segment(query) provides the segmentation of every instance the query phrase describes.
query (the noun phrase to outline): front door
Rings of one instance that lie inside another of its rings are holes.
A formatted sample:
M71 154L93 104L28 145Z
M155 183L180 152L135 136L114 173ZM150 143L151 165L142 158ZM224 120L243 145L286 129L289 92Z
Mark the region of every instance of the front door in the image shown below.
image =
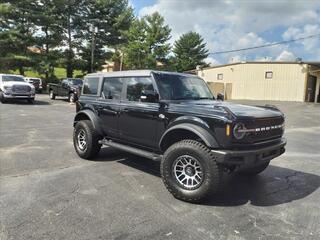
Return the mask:
M153 149L157 148L156 135L156 129L159 112L159 104L154 97L154 85L151 77L127 77L126 80L125 95L125 99L121 100L121 106L119 118L119 128L120 138L134 145L146 146Z
M65 79L63 81L62 79L61 86L62 87L58 88L58 95L61 96L68 96L68 81L69 80Z

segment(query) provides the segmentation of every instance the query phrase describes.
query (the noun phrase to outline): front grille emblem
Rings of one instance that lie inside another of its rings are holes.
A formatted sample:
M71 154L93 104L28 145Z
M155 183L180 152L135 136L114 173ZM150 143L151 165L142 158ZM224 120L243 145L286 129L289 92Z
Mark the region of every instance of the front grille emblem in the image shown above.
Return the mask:
M259 132L272 130L277 129L283 128L284 126L284 124L279 124L281 125L276 125L263 127L251 129L239 129L238 132L246 132L244 133L253 132Z

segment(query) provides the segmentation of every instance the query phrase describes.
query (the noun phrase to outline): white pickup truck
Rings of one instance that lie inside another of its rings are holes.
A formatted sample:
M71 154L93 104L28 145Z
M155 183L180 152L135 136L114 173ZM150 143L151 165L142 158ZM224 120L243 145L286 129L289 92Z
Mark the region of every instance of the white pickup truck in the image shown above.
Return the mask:
M34 101L35 97L35 88L32 84L25 82L24 77L20 75L4 74L0 74L0 101L3 103L7 102L7 100L12 99L24 99L28 101L31 105Z

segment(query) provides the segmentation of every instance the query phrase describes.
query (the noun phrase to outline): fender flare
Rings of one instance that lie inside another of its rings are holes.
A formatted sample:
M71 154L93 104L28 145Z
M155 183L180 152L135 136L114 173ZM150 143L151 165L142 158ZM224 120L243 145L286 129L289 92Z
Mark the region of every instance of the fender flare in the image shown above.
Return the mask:
M162 149L162 145L164 140L165 140L166 136L173 131L178 130L186 130L191 132L195 134L204 142L207 147L212 148L216 148L220 146L212 134L206 129L200 126L190 123L182 123L173 126L166 130L162 136L159 143L159 148Z
M94 128L99 134L103 135L103 131L101 127L100 121L99 119L93 111L88 109L86 109L78 112L74 118L74 121L73 126L75 126L77 122L78 122L85 119L89 119L91 121Z

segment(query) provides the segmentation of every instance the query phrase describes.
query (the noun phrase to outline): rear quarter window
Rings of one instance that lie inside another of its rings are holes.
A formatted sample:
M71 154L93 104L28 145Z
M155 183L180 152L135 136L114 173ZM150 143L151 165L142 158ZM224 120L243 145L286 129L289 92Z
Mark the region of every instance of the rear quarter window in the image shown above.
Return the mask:
M84 79L83 88L83 94L93 95L97 95L98 93L99 81L99 77L89 77Z

